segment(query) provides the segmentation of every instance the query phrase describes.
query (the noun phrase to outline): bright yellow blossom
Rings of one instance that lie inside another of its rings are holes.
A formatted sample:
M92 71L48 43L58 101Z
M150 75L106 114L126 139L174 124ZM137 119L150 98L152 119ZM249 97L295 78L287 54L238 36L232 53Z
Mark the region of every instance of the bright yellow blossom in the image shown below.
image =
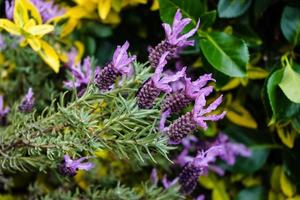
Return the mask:
M29 44L32 49L39 54L40 57L57 73L59 70L60 65L59 64L59 59L55 51L46 41L42 40L43 36L53 31L54 27L51 25L42 24L42 20L40 15L38 11L34 5L28 0L16 0L14 10L13 22L6 19L0 19L0 28L2 28L13 35L22 36L23 40L21 42L21 46L25 46Z

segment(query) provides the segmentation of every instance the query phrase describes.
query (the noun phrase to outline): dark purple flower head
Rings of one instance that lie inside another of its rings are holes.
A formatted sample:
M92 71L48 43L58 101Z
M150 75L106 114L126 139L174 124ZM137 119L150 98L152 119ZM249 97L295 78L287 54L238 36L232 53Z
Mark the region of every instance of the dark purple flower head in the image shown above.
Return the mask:
M156 98L158 97L161 92L171 93L172 91L171 83L176 81L185 76L185 72L186 68L184 68L176 73L171 75L168 75L164 73L163 72L164 67L167 63L166 58L169 52L165 52L160 59L159 62L158 66L155 71L154 75L145 82L141 87L137 93L137 102L139 107L142 108L146 108L148 109L152 107L154 103Z
M198 97L197 97L193 111L193 119L197 124L197 125L201 127L205 130L207 129L207 126L206 121L217 121L223 118L226 114L226 112L224 110L221 114L217 115L205 115L207 114L217 109L217 108L222 102L222 95L218 98L206 108L203 107L206 105L206 98L205 100L206 95L204 94L203 94Z
M170 114L170 109L162 113L162 117L160 123L160 131L165 132L169 136L170 140L170 144L179 144L183 138L190 134L194 132L198 125L205 130L207 129L206 121L216 121L221 119L225 116L226 112L224 112L218 115L206 115L217 108L221 104L222 100L222 95L217 99L206 108L204 108L206 103L206 99L207 94L203 92L196 100L193 110L183 115L172 123L169 127L165 127L165 123L166 119Z
M172 28L169 24L163 23L163 25L168 43L172 45L176 45L178 47L193 46L194 44L194 40L188 40L189 38L195 34L199 27L200 23L200 21L198 21L196 27L185 34L181 34L181 33L183 30L192 20L188 18L182 18L182 15L179 9L178 9L174 17Z
M113 55L113 57L112 62L107 65L101 70L100 70L96 73L95 74L95 83L100 90L103 91L109 90L115 82L118 77L123 76L129 76L131 75L133 71L131 63L136 59L136 56L129 56L127 52L127 51L129 47L129 43L126 41L123 46L118 46Z
M45 22L59 16L63 15L65 12L65 10L54 4L54 1L50 0L51 1L39 0L30 0L33 5L37 8L42 18L43 22ZM6 17L11 20L13 19L13 15L14 9L15 0L6 0L5 3L5 7Z
M198 29L199 25L200 22L197 23L196 27L185 34L181 34L181 33L186 26L191 22L191 19L186 18L182 19L182 16L179 9L178 9L176 13L174 18L172 27L168 24L163 23L163 27L165 31L166 35L166 39L159 43L156 47L152 48L149 48L149 60L152 67L156 68L159 62L159 58L166 52L168 51L169 53L165 60L169 60L178 57L178 52L183 48L187 46L193 46L194 44L194 40L188 40L191 36L195 34Z
M230 165L235 164L236 156L240 155L246 157L251 156L251 151L247 147L242 144L234 143L230 142L227 136L221 133L214 142L212 142L209 148L205 151L200 151L191 161L187 162L183 170L179 176L179 184L180 182L182 192L187 194L191 193L196 186L197 182L199 176L204 175L210 170L222 175L224 174L224 170L214 164L217 159L220 158Z
M92 76L91 61L90 57L86 57L83 62L83 64L79 64L76 66L72 65L69 69L73 77L73 80L69 80L64 82L64 86L69 89L77 89L78 93L78 96L82 96L82 95L85 91L88 84L91 79Z
M83 157L76 160L72 160L69 156L70 155L64 155L64 159L60 165L58 167L59 172L63 175L66 176L75 176L77 172L79 169L87 171L91 169L95 166L94 164L90 162L86 162L82 163L84 161L90 158L91 157Z
M25 112L23 113L28 112L26 113L31 112L32 112L35 101L34 94L32 90L32 88L29 88L27 93L22 100L19 106L19 108L20 112Z
M172 114L180 111L184 108L191 103L200 95L208 96L213 90L213 86L206 86L207 82L210 81L216 81L212 78L211 74L205 74L197 79L196 81L191 81L191 79L185 76L184 83L183 87L179 87L178 91L176 91L168 95L167 95L162 104L162 111L164 111L170 109Z
M3 97L4 96L0 95L0 125L2 126L6 125L7 121L7 114L10 112L10 108L8 107L4 107L4 104Z

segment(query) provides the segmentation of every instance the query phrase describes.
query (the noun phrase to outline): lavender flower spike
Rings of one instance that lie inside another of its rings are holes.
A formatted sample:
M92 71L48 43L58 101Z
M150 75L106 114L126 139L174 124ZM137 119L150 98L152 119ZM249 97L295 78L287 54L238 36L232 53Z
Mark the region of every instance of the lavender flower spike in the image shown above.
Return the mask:
M32 88L29 88L27 93L22 100L19 106L19 108L20 112L27 113L32 112L35 101L34 94L32 90Z
M64 86L69 89L73 89L73 88L77 89L78 95L79 97L83 95L92 76L91 61L90 57L86 57L84 60L83 64L79 64L75 67L74 65L69 68L73 77L74 80L69 80L64 82Z
M10 1L9 0L5 0L5 10L6 18L10 20L14 19L13 18L14 4L15 4L14 0Z
M207 120L213 121L217 121L223 118L226 114L226 112L224 110L221 114L217 115L215 115L203 116L208 113L209 113L214 110L221 104L222 100L222 95L218 98L206 108L202 108L205 106L206 102L205 95L200 95L196 100L195 106L193 112L193 118L196 123L201 127L206 130L207 129L207 125L205 121L209 121Z
M167 64L166 58L169 53L170 52L165 52L160 59L158 66L155 71L154 75L143 84L139 90L137 94L137 102L139 107L141 108L148 109L152 107L156 98L157 98L162 91L167 93L171 93L172 92L172 88L170 85L170 83L174 82L183 77L184 77L186 68L184 68L180 71L173 75L166 75L162 73L165 65Z
M172 93L168 95L167 95L162 104L162 111L169 109L171 110L171 113L175 113L180 111L196 99L199 95L203 94L206 96L210 94L213 90L212 86L203 87L209 82L207 81L216 81L212 78L212 74L205 74L201 76L195 81L191 81L191 79L186 77L185 78L183 91L181 90Z
M222 113L218 115L213 115L205 116L205 115L214 110L219 106L222 101L222 96L221 96L206 108L207 109L203 108L206 103L205 96L206 98L206 94L201 94L196 100L196 102L192 111L187 113L176 120L169 127L165 128L164 128L163 132L166 132L170 139L170 143L172 144L176 144L180 143L183 138L192 133L193 133L197 126L199 126L203 128L203 129L207 129L207 126L206 121L210 120L211 121L216 121L223 118L224 117L226 113L225 111Z
M173 58L177 57L178 51L187 46L193 46L194 44L194 40L188 40L191 36L195 34L198 29L200 22L199 20L196 26L196 27L185 34L181 34L182 30L191 22L191 19L187 18L182 19L182 16L180 10L178 9L174 17L172 28L169 24L163 23L165 24L162 24L165 31L166 37L166 39L164 40L155 47L153 48L149 48L149 60L152 66L152 67L156 68L159 62L159 59L165 52L169 51L170 53L167 57L166 59L169 60Z
M4 96L0 95L0 126L5 126L7 123L7 114L9 113L10 109L9 107L4 107L3 97Z
M124 77L125 75L129 76L132 70L132 68L131 64L136 58L136 56L129 56L127 52L127 51L129 47L129 43L126 41L123 46L118 46L114 53L113 57L112 62L107 65L101 70L95 74L95 83L98 88L102 91L104 91L109 90L112 85L113 85L117 78L118 77L123 75Z
M65 176L71 176L71 177L76 175L77 171L77 170L82 169L80 170L85 170L87 171L91 169L95 166L93 163L89 162L81 163L85 160L89 159L91 157L83 157L76 160L72 160L69 156L70 155L64 155L64 159L62 163L58 166L58 169L61 174Z

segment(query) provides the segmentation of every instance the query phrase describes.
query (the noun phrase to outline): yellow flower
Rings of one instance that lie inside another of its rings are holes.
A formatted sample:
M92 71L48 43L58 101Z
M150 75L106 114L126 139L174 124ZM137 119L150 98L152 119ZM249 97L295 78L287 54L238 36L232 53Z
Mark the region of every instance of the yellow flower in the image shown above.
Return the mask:
M54 50L46 41L42 40L43 36L53 31L54 27L51 25L42 24L42 20L40 15L38 11L34 5L28 0L16 0L14 10L13 22L6 19L0 19L0 28L2 28L13 35L22 36L23 38L20 45L24 47L29 44L32 49L39 54L40 57L57 73L59 70L60 65L59 64L59 58Z

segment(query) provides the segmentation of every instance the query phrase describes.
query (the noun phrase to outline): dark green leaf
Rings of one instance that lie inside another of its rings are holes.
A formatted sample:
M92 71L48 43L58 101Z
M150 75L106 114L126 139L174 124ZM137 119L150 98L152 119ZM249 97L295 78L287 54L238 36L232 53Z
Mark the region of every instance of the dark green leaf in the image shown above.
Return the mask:
M173 19L174 16L177 9L180 9L183 15L192 19L193 19L194 24L196 24L196 22L200 17L206 10L206 5L205 1L193 0L184 1L182 0L159 0L160 6L160 14L162 21L166 22L167 23L172 23Z
M266 200L267 198L267 193L264 187L260 186L255 186L257 187L253 187L241 190L238 194L236 198L236 200Z
M206 29L212 26L214 23L216 19L217 14L216 10L212 10L212 11L205 12L202 16L201 14L200 21L201 19L201 24L200 28L202 29Z
M272 110L273 116L273 120L279 119L281 120L285 120L291 118L295 115L300 112L300 104L297 104L290 101L286 97L281 90L278 85L282 79L283 73L283 69L279 69L279 70L274 71L269 77L267 81L266 87L268 99Z
M200 41L200 47L204 55L208 61L213 67L227 75L233 77L242 77L246 75L246 65L249 60L249 54L248 49L244 41L233 36L222 32L213 32L211 33L200 33L203 37Z
M295 46L300 44L300 8L292 7L287 7L289 6L285 7L282 15L280 25L281 23L281 29L285 38Z
M256 19L261 17L262 16L264 12L272 2L272 0L255 0L254 5L254 11L255 17Z
M219 17L224 18L231 18L240 16L245 13L248 8L250 7L252 0L219 0L218 5L218 9Z
M257 33L253 31L253 30L250 26L242 25L241 24L234 27L235 33L235 35L239 37L244 40L247 44L247 46L252 47L256 47L261 45L262 44L262 40L261 39L257 34Z

